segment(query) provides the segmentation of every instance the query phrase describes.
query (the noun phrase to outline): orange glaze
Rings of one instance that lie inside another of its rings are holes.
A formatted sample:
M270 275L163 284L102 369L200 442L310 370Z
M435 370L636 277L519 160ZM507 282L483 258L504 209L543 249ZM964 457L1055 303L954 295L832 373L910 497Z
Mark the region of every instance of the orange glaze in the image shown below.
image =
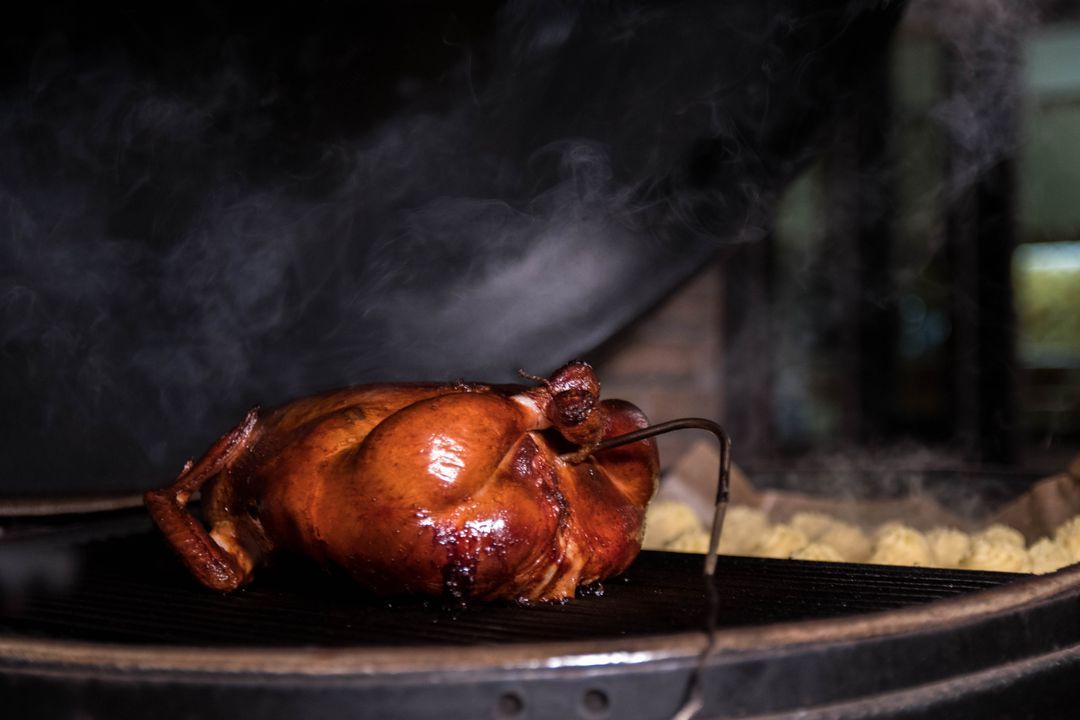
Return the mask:
M656 489L659 463L654 441L647 440L589 455L598 441L648 425L639 409L620 400L599 401L599 384L588 365L572 362L533 388L509 389L477 384L389 384L355 387L299 400L267 413L253 413L167 488L146 493L150 512L190 571L208 587L227 591L244 584L278 549L304 554L329 567L342 567L360 584L380 594L416 593L469 599L558 600L572 597L576 588L622 572L639 552L646 506ZM188 515L184 505L193 489L204 482L204 513L210 532ZM582 460L576 462L559 457L575 450Z

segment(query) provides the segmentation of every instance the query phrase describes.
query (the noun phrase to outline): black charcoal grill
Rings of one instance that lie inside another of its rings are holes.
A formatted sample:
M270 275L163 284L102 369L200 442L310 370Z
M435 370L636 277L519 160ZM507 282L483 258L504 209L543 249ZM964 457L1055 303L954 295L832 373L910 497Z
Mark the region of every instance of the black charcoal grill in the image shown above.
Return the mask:
M5 588L0 625L0 697L13 717L144 717L148 707L160 718L247 716L269 718L484 718L665 718L678 711L706 641L702 629L706 603L699 556L644 552L626 574L585 591L569 603L523 607L510 604L458 606L430 600L379 599L297 561L277 565L250 587L229 596L210 593L191 580L137 509L59 524L9 523L0 551L6 569L47 557L50 567L72 568L71 574L40 577L24 572L22 588ZM1080 664L1080 568L1038 578L999 573L721 557L717 571L720 628L703 670L704 717L758 716L798 710L806 717L1009 716L1049 713L1078 693L1067 678Z
M705 717L1049 717L1075 704L1080 656L1080 568L1043 576L722 557L715 572L719 625L711 647L704 631L707 599L699 556L644 552L627 572L562 605L455 605L407 598L382 600L298 561L280 564L228 597L205 591L183 571L141 510L98 499L95 513L73 514L64 493L136 492L159 482L255 402L270 403L338 384L403 377L472 376L495 380L523 364L538 373L607 340L715 256L720 245L766 233L773 200L875 81L903 2L860 0L828 4L797 0L720 4L684 3L367 3L347 13L324 4L251 14L229 6L150 10L50 3L8 23L0 97L10 114L0 186L17 200L18 241L0 245L14 281L0 360L0 442L7 465L0 501L11 513L0 525L0 709L2 717L512 718L667 718L682 709L697 672ZM403 127L401 149L421 156L419 164L391 162L381 174L349 173L373 148L392 147ZM503 281L537 275L559 285Z

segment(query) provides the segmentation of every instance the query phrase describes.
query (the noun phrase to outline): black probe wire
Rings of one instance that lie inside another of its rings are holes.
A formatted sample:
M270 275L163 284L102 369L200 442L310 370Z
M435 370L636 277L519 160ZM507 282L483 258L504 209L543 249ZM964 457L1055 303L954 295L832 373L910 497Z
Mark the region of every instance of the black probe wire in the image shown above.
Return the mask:
M720 457L716 497L709 543L704 562L704 575L706 600L706 613L705 622L706 644L699 656L689 679L682 704L673 716L673 720L691 720L704 706L704 673L706 664L713 651L716 642L719 599L715 581L718 548L730 493L731 439L718 423L704 418L682 418L654 425L604 440L591 450L595 453L677 430L696 429L708 431L716 437L720 446Z

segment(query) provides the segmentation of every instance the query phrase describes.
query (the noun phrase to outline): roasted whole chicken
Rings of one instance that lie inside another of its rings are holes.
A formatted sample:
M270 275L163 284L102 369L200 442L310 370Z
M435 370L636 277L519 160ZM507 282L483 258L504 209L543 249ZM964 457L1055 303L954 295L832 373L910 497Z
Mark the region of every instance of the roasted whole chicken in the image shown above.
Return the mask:
M599 400L600 384L588 364L574 362L525 388L476 384L375 384L349 388L301 399L267 412L255 409L196 462L188 462L173 485L144 495L151 515L185 565L201 583L215 590L232 591L250 580L256 568L280 550L309 556L328 568L340 567L360 584L379 594L446 594L459 599L545 601L571 598L577 588L622 572L640 552L645 510L657 487L659 460L653 439L593 452L602 440L647 426L643 412L623 400ZM191 495L201 488L205 526L185 508Z

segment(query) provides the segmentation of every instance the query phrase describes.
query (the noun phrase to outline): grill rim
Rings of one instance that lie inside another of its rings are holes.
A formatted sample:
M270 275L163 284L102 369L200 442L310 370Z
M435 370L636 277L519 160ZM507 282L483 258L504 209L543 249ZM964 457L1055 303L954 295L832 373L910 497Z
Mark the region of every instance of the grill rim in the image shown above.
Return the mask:
M7 669L37 671L45 667L62 672L210 674L232 677L253 676L283 676L337 678L455 672L470 673L489 671L551 671L674 662L680 664L695 661L706 646L705 631L663 634L631 638L516 643L512 645L336 648L291 648L268 646L258 649L163 645L142 645L135 647L112 643L26 638L0 634L0 663ZM916 606L843 617L783 622L718 630L709 664L812 646L820 650L861 641L930 634L1002 617L1072 595L1080 597L1080 564L1050 574L1020 579L1001 586Z

